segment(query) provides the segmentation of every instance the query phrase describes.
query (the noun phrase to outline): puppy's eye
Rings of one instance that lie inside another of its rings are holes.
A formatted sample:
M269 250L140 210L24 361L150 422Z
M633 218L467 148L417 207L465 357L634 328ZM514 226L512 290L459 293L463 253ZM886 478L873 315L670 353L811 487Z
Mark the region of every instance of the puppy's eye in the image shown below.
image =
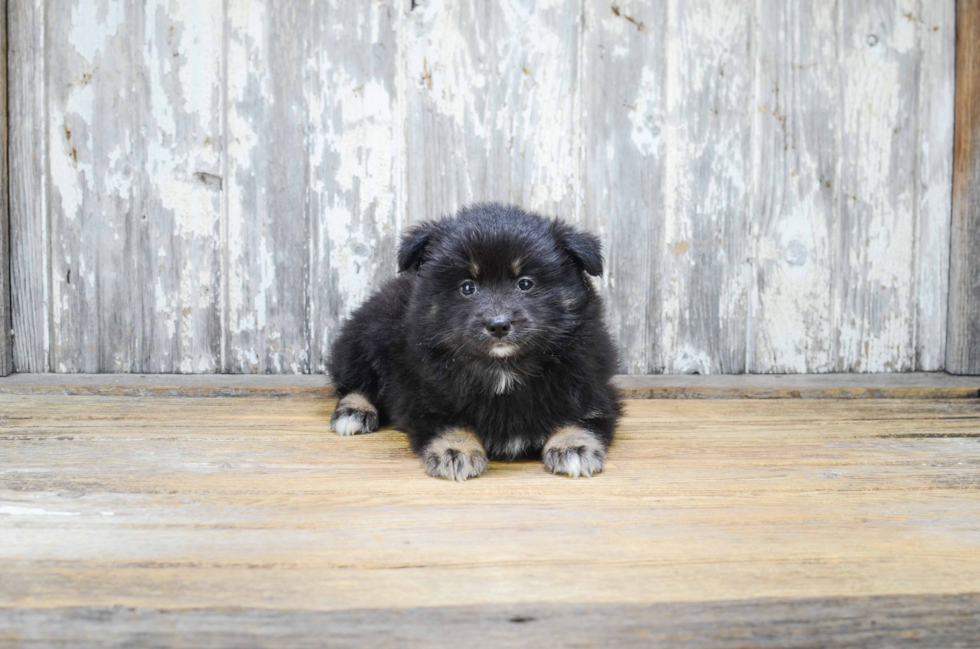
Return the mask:
M473 294L476 290L476 286L475 282L469 280L464 282L460 286L460 291L463 295L468 296Z
M518 282L518 288L522 291L527 291L531 289L534 285L534 283L531 279L527 278L521 278Z

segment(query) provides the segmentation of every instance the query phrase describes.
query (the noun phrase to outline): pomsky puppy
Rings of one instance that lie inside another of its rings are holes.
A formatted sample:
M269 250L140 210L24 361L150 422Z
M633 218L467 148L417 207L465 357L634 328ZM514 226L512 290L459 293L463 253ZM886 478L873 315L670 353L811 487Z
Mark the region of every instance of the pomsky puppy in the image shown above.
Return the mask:
M603 261L599 239L564 223L501 204L481 204L462 209L455 217L416 225L403 236L398 254L399 276L385 284L350 317L332 347L328 368L340 399L329 426L342 436L370 432L389 419L405 432L430 476L462 481L483 474L490 459L507 461L537 456L551 472L576 477L600 472L622 408L617 391L610 381L617 366L615 349L603 321L601 300L584 274L601 275Z

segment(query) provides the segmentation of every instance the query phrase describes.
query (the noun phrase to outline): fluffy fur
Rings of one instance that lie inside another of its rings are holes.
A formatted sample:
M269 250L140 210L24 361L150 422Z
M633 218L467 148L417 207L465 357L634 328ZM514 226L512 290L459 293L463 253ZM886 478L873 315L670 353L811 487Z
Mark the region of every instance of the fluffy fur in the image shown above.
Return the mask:
M611 379L616 367L615 350L602 319L602 303L585 274L601 275L603 263L599 241L592 235L512 206L485 204L462 209L454 218L419 224L404 235L398 254L399 276L384 285L352 315L332 347L328 370L342 398L330 424L340 434L368 432L389 419L408 434L412 448L423 458L428 472L438 477L464 480L482 473L489 459L506 460L540 456L550 471L575 477L600 472L622 408Z

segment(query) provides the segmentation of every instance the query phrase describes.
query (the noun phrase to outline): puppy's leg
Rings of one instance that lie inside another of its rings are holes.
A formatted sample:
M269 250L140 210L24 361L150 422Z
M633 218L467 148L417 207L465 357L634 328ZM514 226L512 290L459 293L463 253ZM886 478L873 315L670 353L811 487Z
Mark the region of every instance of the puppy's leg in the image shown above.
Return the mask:
M486 452L479 438L472 432L463 428L446 428L432 438L422 449L420 454L424 462L426 471L430 476L460 481L479 476L485 471L488 461Z
M547 469L556 474L563 474L573 477L585 476L590 477L595 473L601 472L606 455L606 444L596 433L581 427L572 425L561 428L551 435L543 447L542 458Z
M330 421L330 429L344 436L376 431L379 427L379 417L378 410L362 392L352 392L340 399Z

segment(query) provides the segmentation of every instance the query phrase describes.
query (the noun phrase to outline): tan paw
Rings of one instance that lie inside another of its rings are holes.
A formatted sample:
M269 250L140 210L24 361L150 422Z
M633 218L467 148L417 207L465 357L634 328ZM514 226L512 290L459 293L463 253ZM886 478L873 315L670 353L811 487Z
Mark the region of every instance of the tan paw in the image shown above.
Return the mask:
M330 421L330 429L341 435L346 436L375 431L379 429L379 418L377 409L361 392L351 392L339 401Z
M573 477L585 476L589 477L602 471L606 451L600 440L590 431L574 426L568 426L558 430L550 437L543 448L542 457L545 467L555 474L563 474Z
M442 432L427 445L422 454L426 472L431 476L464 482L466 479L480 476L487 469L488 461L484 447L474 433L460 428L449 428Z

